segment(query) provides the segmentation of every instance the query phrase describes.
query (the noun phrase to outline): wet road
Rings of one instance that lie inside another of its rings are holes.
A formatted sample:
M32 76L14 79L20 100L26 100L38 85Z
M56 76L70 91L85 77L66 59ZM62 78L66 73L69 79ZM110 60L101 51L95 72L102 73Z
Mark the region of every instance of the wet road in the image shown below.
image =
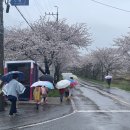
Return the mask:
M130 128L130 102L127 101L116 95L116 96L100 90L90 89L89 86L81 85L81 86L75 88L74 96L72 98L72 104L74 111L71 113L67 115L55 118L55 119L50 120L32 124L20 127L17 129L28 130L76 130L129 130Z
M29 124L33 124L41 122L46 121L60 117L68 114L72 112L72 107L70 103L71 102L65 102L62 104L60 104L59 99L58 97L55 102L55 104L46 104L42 106L40 106L39 110L36 110L35 104L18 104L18 115L12 118L9 118L8 114L9 110L9 108L8 106L4 112L0 112L0 130L13 130L17 129L21 126L25 126Z

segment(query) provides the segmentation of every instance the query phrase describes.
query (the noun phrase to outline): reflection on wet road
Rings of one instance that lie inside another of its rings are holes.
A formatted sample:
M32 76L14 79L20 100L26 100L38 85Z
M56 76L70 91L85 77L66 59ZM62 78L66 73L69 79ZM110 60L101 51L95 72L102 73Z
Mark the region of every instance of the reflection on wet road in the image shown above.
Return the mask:
M67 115L63 117L56 118L55 120L51 120L46 122L42 122L39 124L33 124L29 126L21 127L18 129L29 130L75 130L129 130L130 128L130 106L124 104L116 99L110 97L99 92L88 88L84 86L80 86L75 89L74 97L73 95L72 99L72 103L75 111L69 115Z
M114 111L128 110L126 111L130 110L130 103L126 102L123 100L113 95L100 90L96 91L97 89L94 90L83 86L79 86L81 87L77 88L75 92L74 103L75 104L77 109L80 110L94 110L92 109L101 110L109 110L111 111L116 110ZM79 103L81 105L76 105Z

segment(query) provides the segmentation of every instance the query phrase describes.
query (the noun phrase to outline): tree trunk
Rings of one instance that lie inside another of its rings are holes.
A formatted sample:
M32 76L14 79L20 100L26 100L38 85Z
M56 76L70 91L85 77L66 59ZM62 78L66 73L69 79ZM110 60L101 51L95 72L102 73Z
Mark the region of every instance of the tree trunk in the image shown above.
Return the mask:
M0 0L0 74L4 75L3 74L3 68L4 54L4 44L3 46L4 42L4 33L3 20L3 0ZM3 96L4 95L0 94L0 111L3 111L4 109L4 101Z
M46 56L44 60L45 66L45 74L50 74L50 72L48 62Z
M57 83L59 81L60 77L60 65L58 63L55 67L54 79L54 83Z

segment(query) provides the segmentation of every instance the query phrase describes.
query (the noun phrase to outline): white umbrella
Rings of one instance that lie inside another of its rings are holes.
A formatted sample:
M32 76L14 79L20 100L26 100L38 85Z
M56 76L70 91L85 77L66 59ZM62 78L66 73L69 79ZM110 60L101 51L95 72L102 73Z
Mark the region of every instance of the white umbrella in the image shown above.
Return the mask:
M112 79L112 76L108 75L104 77L106 78L104 79Z
M77 76L76 75L72 75L73 79L75 80L79 80Z
M50 89L54 89L54 87L52 83L48 81L38 81L36 82L31 85L31 87L35 87L39 86L43 87L44 86Z
M69 86L71 82L68 80L62 80L58 82L57 81L56 88L60 89L65 88Z
M34 82L31 86L32 87L43 86L43 81L36 81L38 82Z

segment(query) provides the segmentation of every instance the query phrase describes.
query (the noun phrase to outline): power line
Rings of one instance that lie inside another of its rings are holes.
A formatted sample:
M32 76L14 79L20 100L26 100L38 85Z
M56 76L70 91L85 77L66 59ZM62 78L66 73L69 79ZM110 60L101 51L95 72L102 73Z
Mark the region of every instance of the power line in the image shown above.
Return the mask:
M95 0L90 0L92 1L99 4L109 7L115 9L129 13L130 13L130 11L128 10L123 9L109 5Z
M17 7L16 5L15 7L20 14L23 18L33 31L34 31L34 30L27 20L21 12Z

